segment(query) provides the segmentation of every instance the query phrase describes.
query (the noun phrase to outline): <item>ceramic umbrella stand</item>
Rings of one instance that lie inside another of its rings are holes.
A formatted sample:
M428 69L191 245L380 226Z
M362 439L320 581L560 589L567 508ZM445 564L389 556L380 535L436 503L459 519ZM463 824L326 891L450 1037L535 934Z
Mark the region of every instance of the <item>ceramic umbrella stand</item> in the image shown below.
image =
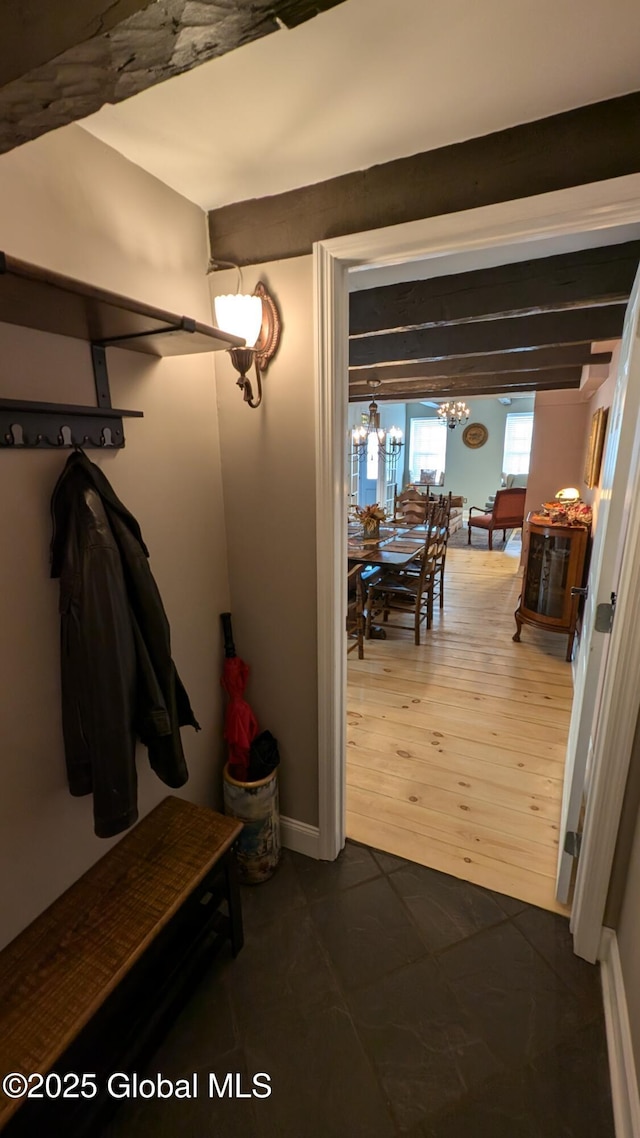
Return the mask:
M280 833L277 768L264 778L253 782L239 781L230 776L227 763L224 769L223 780L225 813L242 821L245 825L237 845L238 871L241 881L246 884L256 884L269 879L277 868L280 856Z
M244 827L237 844L238 875L244 884L257 884L271 877L278 865L280 857L280 830L277 769L279 758L277 741L269 731L258 732L258 724L255 716L244 698L244 692L249 673L248 665L236 656L230 613L222 613L221 617L225 644L225 661L221 683L229 697L225 715L225 738L229 747L229 758L223 773L224 813L243 822Z

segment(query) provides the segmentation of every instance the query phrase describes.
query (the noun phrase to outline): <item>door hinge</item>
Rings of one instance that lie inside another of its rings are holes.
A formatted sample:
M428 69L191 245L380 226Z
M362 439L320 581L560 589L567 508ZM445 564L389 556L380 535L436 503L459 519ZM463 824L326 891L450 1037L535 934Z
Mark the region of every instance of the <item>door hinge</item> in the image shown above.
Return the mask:
M574 858L578 858L580 852L582 837L582 832L573 832L567 831L565 835L564 848L564 852Z
M610 602L597 605L594 626L596 631L609 634L612 630L614 616L617 597L616 593L612 591Z

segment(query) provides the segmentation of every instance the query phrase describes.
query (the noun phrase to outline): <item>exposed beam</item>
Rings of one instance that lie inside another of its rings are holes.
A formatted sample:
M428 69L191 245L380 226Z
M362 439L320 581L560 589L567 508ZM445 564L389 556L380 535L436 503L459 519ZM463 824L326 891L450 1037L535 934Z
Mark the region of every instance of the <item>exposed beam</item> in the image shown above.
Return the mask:
M7 151L48 131L83 118L107 103L116 103L158 83L284 27L293 27L340 3L344 0L244 0L198 0L194 3L179 0L101 0L5 0L0 6L0 41L2 48L0 91L0 152Z
M640 171L640 91L466 141L394 161L273 196L236 203L209 212L211 247L214 258L244 265L309 254L315 241L539 194L581 184L604 180Z
M591 353L591 343L530 350L526 352L506 352L502 354L470 356L432 361L393 364L349 369L349 381L356 378L366 381L373 379L387 380L472 375L492 375L499 372L509 372L551 369L565 367L581 367L589 365L608 365L612 357L610 352Z
M462 391L453 384L449 390L433 390L427 384L422 391L407 390L388 393L385 388L375 392L376 403L391 402L417 402L426 399L444 400L448 399L469 398L479 395L490 395L497 396L503 394L522 395L533 394L537 391L568 389L579 389L580 379L551 382L537 380L531 383L513 385L505 384L498 387L488 386L483 382L482 377L478 377L477 383L467 390ZM369 402L369 397L365 400L362 395L353 395L350 391L349 402Z
M630 294L640 258L640 240L617 245L590 249L447 276L399 283L351 293L349 310L349 330L351 336L364 335L374 332L433 327L501 316L516 316L626 302Z
M433 360L449 357L506 352L619 338L623 326L625 305L605 307L523 317L490 320L416 331L378 335L350 340L349 348L349 365L373 366L377 363L406 362L413 360Z
M103 35L136 12L149 7L155 0L83 0L72 4L67 0L4 0L0 7L0 41L2 48L0 59L0 87L26 74L67 50L99 34Z
M372 392L376 398L399 392L419 392L427 390L433 393L446 393L442 397L453 391L464 393L472 392L480 385L489 390L494 390L499 393L506 384L515 389L519 386L534 386L544 384L551 387L560 386L566 381L580 383L582 372L582 368L558 368L540 372L534 371L524 371L467 377L425 378L414 380L383 381L379 387L354 379L349 380L349 397L356 393L359 400L369 398Z

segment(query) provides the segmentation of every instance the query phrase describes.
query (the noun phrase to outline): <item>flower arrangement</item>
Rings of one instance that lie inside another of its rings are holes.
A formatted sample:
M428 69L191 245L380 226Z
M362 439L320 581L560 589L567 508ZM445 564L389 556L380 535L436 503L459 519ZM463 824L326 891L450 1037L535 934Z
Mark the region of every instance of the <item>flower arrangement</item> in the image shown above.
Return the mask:
M545 517L555 524L574 526L591 526L592 520L592 508L579 499L575 501L561 502L557 501L544 503L539 515Z
M387 515L385 509L378 503L375 504L366 506L355 506L354 511L357 518L362 524L365 535L371 536L378 535L380 523L386 519Z

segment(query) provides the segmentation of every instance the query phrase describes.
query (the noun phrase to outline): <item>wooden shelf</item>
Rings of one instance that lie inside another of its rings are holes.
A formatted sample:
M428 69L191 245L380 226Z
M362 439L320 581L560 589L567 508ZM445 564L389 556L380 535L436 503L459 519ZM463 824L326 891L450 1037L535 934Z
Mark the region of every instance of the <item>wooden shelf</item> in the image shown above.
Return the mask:
M97 403L96 407L0 399L0 446L21 449L25 447L124 446L123 417L142 417L142 412L112 409L105 348L113 346L156 356L181 355L222 350L246 344L244 340L191 318L151 306L28 263L0 252L0 322L83 340L90 344Z
M0 253L0 321L101 344L105 343L157 356L176 355L216 351L244 345L244 340L197 321L79 281Z
M89 406L74 404L61 404L45 402L4 399L0 399L0 412L22 411L47 414L56 413L67 416L116 418L127 417L143 417L143 412L131 410L126 410L109 407Z

